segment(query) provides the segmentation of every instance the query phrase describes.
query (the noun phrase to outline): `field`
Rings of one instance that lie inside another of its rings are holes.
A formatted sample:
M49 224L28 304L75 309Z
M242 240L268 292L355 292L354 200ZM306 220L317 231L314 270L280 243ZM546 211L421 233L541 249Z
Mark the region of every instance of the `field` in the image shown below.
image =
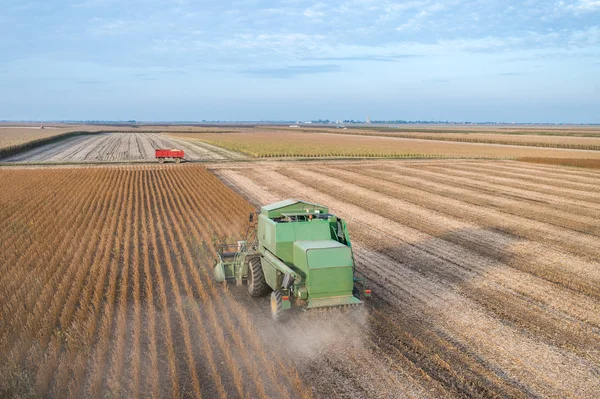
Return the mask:
M237 168L232 165L215 166L214 173L255 203L266 203L288 197L299 197L319 203L330 204L333 211L348 220L358 264L358 270L375 292L367 323L371 332L368 344L374 358L386 357L396 379L380 381L382 392L403 392L419 386L431 396L508 397L597 397L600 390L600 288L599 235L600 172L512 162L446 161L375 161L367 162L312 163L303 165L265 162ZM353 380L351 386L364 387L373 375L354 373L349 363L340 367L343 374Z
M1 159L2 162L21 162L52 163L77 162L81 163L92 162L116 162L155 161L154 148L179 148L185 151L185 160L194 161L233 159L241 159L245 157L240 154L234 153L225 149L217 148L209 144L188 142L157 133L96 133L71 137L12 155Z
M148 397L288 397L302 397L304 391L293 368L284 367L273 346L264 345L260 338L260 327L249 315L249 309L240 305L231 291L215 284L211 278L213 241L239 234L252 207L201 167L182 168L129 166L110 168L11 170L0 170L0 180L11 188L0 193L0 215L4 225L0 238L0 350L3 360L0 365L0 397L31 394L55 397Z
M216 134L203 127L203 133L100 133L67 138L13 156L14 165L0 167L0 201L0 397L147 397L356 398L553 397L598 398L600 386L600 170L589 168L600 160L600 152L297 132L229 127ZM242 286L216 284L211 277L215 242L238 240L246 227L248 213L260 205L287 198L298 198L323 204L348 221L359 275L374 292L363 314L309 313L281 325L270 320L268 298L250 299ZM239 159L233 139L251 156L383 156L532 157L523 162L508 160L283 160ZM211 161L203 164L158 165L140 163L151 159L156 146L184 148L189 160ZM141 162L128 165L93 165L89 162ZM20 162L40 162L30 167ZM83 165L51 165L75 162Z
M215 132L215 128L195 126L177 125L148 125L134 126L126 124L112 125L79 125L55 123L56 124L22 123L18 124L0 123L0 159L42 146L52 149L56 147L56 142L64 150L71 146L79 145L83 141L87 147L96 147L104 143L91 139L89 135L77 138L81 133L151 133L172 132L186 133L193 132ZM48 157L35 151L30 153L36 162L41 158L46 161L61 161L60 156L53 152ZM138 154L132 153L134 160L144 159L144 153ZM226 128L220 128L219 131L224 132L231 131ZM162 141L167 142L172 141L163 136ZM200 152L207 152L201 148ZM106 161L100 157L99 161ZM74 162L80 160L76 158Z
M321 127L295 129L278 126L220 126L142 125L138 126L64 125L49 126L44 129L34 126L11 127L0 124L0 162L43 163L78 163L143 162L154 161L153 149L159 147L184 149L188 161L240 160L247 157L262 158L354 157L361 158L475 158L498 159L533 158L565 158L600 159L600 130L596 127L543 127L521 127L517 130L506 127L473 126L457 128L450 126L412 126L400 129L355 127L345 130Z
M427 140L412 138L399 138L311 132L310 130L300 132L293 130L267 129L245 131L233 133L169 133L168 136L187 140L193 143L203 142L256 157L387 157L404 158L427 157L492 158L540 157L552 157L589 158L600 159L600 151L571 150L565 149L527 147L514 145L467 143Z
M374 132L375 131L386 132L392 130L398 131L429 133L463 133L468 134L481 133L516 135L557 136L590 137L600 137L600 125L537 125L501 124L497 125L491 124L411 124L367 125L363 124L355 126L349 125L352 128Z
M68 128L50 127L42 129L38 126L2 126L0 123L0 156L11 151L22 148L26 145L35 145L36 143L49 141L54 138L64 135L73 131L73 129Z
M591 150L600 150L600 131L595 131L587 134L594 137L583 137L573 136L574 133L565 132L565 135L559 135L557 131L552 135L521 134L496 132L474 132L454 133L441 131L435 132L414 132L409 129L405 131L402 129L369 130L359 129L339 130L329 129L330 133L363 135L372 136L442 141L472 143L497 144L539 147L576 149Z

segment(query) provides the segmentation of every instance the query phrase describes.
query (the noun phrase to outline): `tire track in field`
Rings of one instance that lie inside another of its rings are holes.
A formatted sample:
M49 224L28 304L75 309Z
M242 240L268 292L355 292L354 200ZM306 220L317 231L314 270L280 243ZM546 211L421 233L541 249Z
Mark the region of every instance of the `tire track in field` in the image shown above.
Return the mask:
M445 183L438 183L429 178L413 177L410 172L403 171L401 175L378 170L353 168L346 171L355 173L356 178L361 177L366 180L377 179L383 182L398 184L398 195L406 196L406 191L422 196L426 193L486 208L492 208L507 214L534 220L558 227L564 228L586 234L600 235L600 227L598 223L600 219L587 216L577 215L570 212L541 204L534 201L519 200L509 196L496 195L470 190ZM337 173L343 177L342 170L330 168L327 173ZM415 177L420 174L414 173Z
M261 179L258 180L265 184L267 181L274 182L276 181L281 182L285 181L286 183L290 181L281 176L270 176L266 177L263 175L261 175ZM353 205L348 205L348 208L355 210L355 214L357 215L364 212L358 208ZM275 188L271 186L270 189L271 192L280 192L283 190L288 191L288 190L279 186ZM305 194L307 193L307 190L312 190L305 187L301 189L296 188L296 194L301 192ZM285 198L289 193L287 194L280 194L280 199ZM317 197L311 196L312 200L319 200ZM399 227L394 224L393 228L397 229ZM353 378L361 378L358 376L353 376ZM430 292L435 295L435 290ZM440 370L436 370L436 372L440 372ZM252 191L253 194L257 191ZM411 352L415 350L412 348ZM277 180L272 180L275 178ZM281 186L285 186L285 184ZM243 190L247 193L247 191ZM399 293L395 293L396 295ZM320 201L323 202L323 200ZM340 212L337 213L340 214Z
M278 179L274 178L277 176L273 175L272 174L271 178L274 181L278 180L281 181L288 181L290 180L280 179L282 178ZM332 189L332 186L330 181L328 181L328 184L324 185L324 187L328 187L328 189ZM297 187L295 187L296 190L300 190L301 185ZM298 171L295 173L306 173L303 171ZM324 201L317 201L322 203ZM371 204L373 204L373 201L371 201ZM336 192L339 194L339 191ZM310 176L313 177L314 179L314 176ZM303 183L306 184L306 182ZM348 195L344 196L347 197L347 196Z
M515 165L513 166L523 165L528 170L534 170L539 171L543 173L547 172L550 173L558 173L565 176L580 177L587 177L596 178L600 177L600 173L593 169L574 167L568 167L560 165L554 165L534 163L513 161L509 161L508 165Z
M385 200L371 200L370 208L377 211L382 217L387 217L430 235L442 237L447 242L451 242L462 247L466 245L474 251L487 258L497 259L502 262L510 261L510 265L516 265L520 268L527 265L534 270L539 270L540 260L534 256L528 256L528 250L517 253L511 253L504 250L521 244L522 240L518 238L518 242L502 233L488 230L482 230L475 226L471 226L437 214L427 217L427 210L413 204L400 201L397 202L387 196ZM303 183L311 185L318 184L334 188L338 194L343 194L344 199L358 205L368 200L369 195L356 195L362 189L355 187L346 191L344 186L352 185L346 181L336 183L334 179L322 179L318 176L310 176L306 179L299 179ZM591 278L597 280L597 266L587 265ZM580 268L588 263L580 259L574 258L572 264ZM559 282L562 284L571 284L573 275L568 275ZM291 175L288 170L287 176L298 180L298 174L311 172L299 171ZM585 289L587 281L583 281L583 292L593 296L594 290ZM543 247L536 252L551 254L553 249ZM471 236L463 234L473 231L478 235ZM543 264L546 268L551 269L553 265ZM565 258L566 254L560 253L556 255ZM456 263L460 264L460 257L456 257ZM459 233L446 234L446 231ZM402 209L399 213L394 209ZM526 273L532 271L525 268ZM435 224L429 221L435 220ZM541 277L547 277L546 273Z
M532 272L556 282L600 298L600 266L596 252L600 249L594 246L596 239L563 229L552 229L542 223L526 220L512 224L508 221L503 225L503 214L489 210L465 206L455 201L442 212L427 208L419 204L392 197L388 191L373 198L372 191L354 183L333 178L325 178L309 170L286 170L281 172L287 177L311 186L317 184L328 185L347 200L351 197L355 203L371 203L371 207L378 205L381 214L434 236L446 235L446 240L451 240L462 245L469 245L486 256L504 260L507 254L506 248L512 249L509 253L511 257L519 256L520 260L526 261L527 271ZM482 218L482 226L501 227L502 233L496 229L481 230L479 225L461 221L466 217L455 210L461 208L470 215L477 215ZM532 232L541 232L532 240L516 240L504 232L521 227L517 237L531 237ZM568 252L558 251L553 248L553 244L561 244L568 241ZM566 271L562 263L569 260L570 270ZM575 252L590 259L585 259L569 252ZM521 261L512 263L521 266ZM552 245L543 245L546 241ZM446 234L455 231L453 235Z
M465 171L452 168L442 168L438 166L428 166L424 169L429 170L440 171L451 176L464 177L488 181L502 185L506 185L510 187L521 188L546 194L557 195L576 200L588 203L597 209L600 199L600 194L586 192L579 190L565 189L549 185L524 182L515 177L511 178L497 177L492 175L474 171Z
M502 178L511 179L518 178L518 180L529 184L542 185L553 189L568 190L567 192L572 192L578 195L585 194L591 194L589 195L599 194L598 185L592 182L588 183L578 183L567 177L558 178L554 177L547 177L542 173L537 173L533 176L520 172L507 171L502 169L497 168L492 165L463 165L459 164L451 167L452 170L456 170L491 175L498 178Z
M252 178L253 182L259 181L264 184L268 184L268 182L272 182L270 186L271 192L276 191L280 191L282 190L281 186L285 186L288 193L292 192L297 193L314 193L313 189L301 183L299 184L289 178L289 176L283 176L268 172ZM392 222L381 220L382 227L380 227L376 216L362 210L354 209L355 214L363 215L358 219L363 223L365 221L374 220L372 224L372 228L384 228L380 237L388 236L396 234L401 227ZM340 202L339 198L334 199L324 194L316 193L313 195L308 195L312 200L323 203L334 203L339 204ZM573 355L551 346L537 346L542 354L548 351L561 354L557 356L573 356ZM322 187L326 187L334 192L336 192L335 188L330 185L326 185L318 184ZM232 180L235 178L234 173L228 173L228 178ZM570 362L574 362L576 364L579 362L576 357L572 358ZM579 384L584 384L581 386L585 387L585 381L579 379ZM569 382L564 380L564 377L560 383L568 385ZM352 207L355 205L344 205L343 208ZM507 359L507 363L503 363L506 368L510 363ZM273 187L274 182L280 185L276 188ZM414 238L413 234L409 234L409 240ZM507 333L510 336L514 335L514 331ZM347 215L352 214L349 210L348 212L343 212ZM431 279L432 276L428 275L427 281ZM532 345L536 346L538 343L534 341ZM490 349L490 355L494 353L494 351ZM531 383L531 377L527 382ZM545 390L543 386L538 388ZM418 284L415 286L419 287L422 285ZM555 364L549 367L556 367ZM354 232L352 236L357 236ZM526 353L525 348L522 353ZM341 194L338 190L337 194ZM585 372L589 373L589 369ZM481 336L482 340L485 337ZM506 352L507 355L511 352ZM220 170L219 174L223 172ZM518 340L517 342L513 344L518 344ZM247 173L251 175L251 172ZM345 199L348 196L344 196ZM458 257L461 254L457 254ZM437 290L433 291L437 293ZM531 371L535 374L535 371ZM443 290L439 292L444 292ZM390 225L392 226L385 226Z
M501 202L498 198L491 195L482 203L478 201L473 201L471 191L449 188L451 192L459 191L458 195L449 195L446 186L441 194L430 187L431 183L427 179L393 175L379 171L374 175L367 170L362 172L318 169L322 173L335 178L343 180L351 179L352 183L373 191L385 193L393 197L448 214L453 217L465 219L486 226L491 226L502 229L506 228L507 232L541 242L547 239L555 245L567 245L571 242L578 242L587 243L600 233L595 218L581 217L581 221L564 212L553 210L543 213L538 210L543 206L527 205L514 200ZM494 207L500 202L501 206L509 202L512 208ZM369 179L376 176L377 185ZM560 239L549 240L553 236L560 236ZM573 239L569 240L565 234L573 235ZM582 255L589 255L588 250L583 250ZM568 245L569 250L573 249Z
M311 362L310 369L314 368L313 372L307 374L306 378L310 381L316 378L323 379L323 386L319 386L320 390L331 388L331 381L345 381L333 391L337 394L345 391L349 397L388 397L400 394L406 397L439 397L444 394L435 381L431 381L422 386L422 370L406 360L399 362L406 365L406 369L401 369L392 373L391 380L379 387L373 387L369 378L362 369L354 369L351 364L345 365L349 362L344 353L333 353L328 356L335 356L328 361L319 361L319 356ZM226 176L232 186L233 185L253 203L262 204L285 198L280 195L276 194L274 189L265 185L260 186L248 178L235 172L221 169L216 173L220 177ZM379 359L379 361L369 361L368 368L378 375L386 375L390 373L390 367L383 357L368 352L361 356L370 359ZM390 381L401 381L401 385L390 385ZM395 357L389 363L398 362L399 358ZM409 374L398 377L398 373L406 373L410 370ZM410 380L408 385L402 381ZM429 392L436 392L436 395Z
M531 189L524 189L490 182L488 178L467 177L451 176L444 173L444 171L433 171L406 167L401 165L390 165L386 168L369 168L370 170L385 171L393 171L399 173L406 173L412 176L420 178L425 178L429 181L440 183L454 184L459 187L462 187L492 195L502 196L519 200L525 200L547 206L552 206L559 207L560 210L567 210L571 209L573 213L589 216L595 218L600 216L600 211L596 205L592 203L568 198L555 194L546 194L535 191Z
M497 172L501 172L508 177L517 176L522 179L534 182L538 180L542 181L546 184L552 185L556 183L563 184L573 184L572 188L585 190L598 191L598 187L597 183L600 175L593 177L584 177L577 175L572 175L558 171L553 172L530 169L525 164L524 168L521 164L485 164L483 163L477 166L479 170L486 170L492 173ZM468 165L460 165L463 166L470 166Z

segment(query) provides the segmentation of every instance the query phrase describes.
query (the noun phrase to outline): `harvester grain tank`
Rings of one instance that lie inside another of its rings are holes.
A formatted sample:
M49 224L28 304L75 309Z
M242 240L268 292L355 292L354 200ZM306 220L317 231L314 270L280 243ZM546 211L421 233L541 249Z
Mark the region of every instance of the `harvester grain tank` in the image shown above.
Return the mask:
M295 304L305 310L319 308L363 305L361 298L369 297L372 291L359 289L355 275L355 265L350 238L345 221L330 213L327 207L303 201L289 199L261 207L257 218L251 215L246 239L235 244L223 244L217 249L218 258L214 268L215 279L220 282L235 281L239 286L245 281L250 295L256 297L266 295L271 291L271 310L274 318L279 320L292 305L292 296Z

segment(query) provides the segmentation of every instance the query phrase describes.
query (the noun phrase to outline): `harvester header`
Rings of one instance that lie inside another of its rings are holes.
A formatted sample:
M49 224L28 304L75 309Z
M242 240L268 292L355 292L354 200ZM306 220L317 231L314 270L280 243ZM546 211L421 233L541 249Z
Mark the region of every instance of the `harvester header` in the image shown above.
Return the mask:
M295 298L295 304L305 310L315 308L362 305L361 299L370 295L370 290L359 290L355 276L354 259L349 234L345 222L329 212L328 207L304 201L289 199L261 207L257 220L252 213L246 239L235 245L221 245L218 250L218 258L215 268L215 278L219 281L233 280L240 284L246 281L250 295L255 296L264 295L271 291L271 308L274 318L279 319L286 310L291 308L291 297ZM236 251L229 251L233 246Z

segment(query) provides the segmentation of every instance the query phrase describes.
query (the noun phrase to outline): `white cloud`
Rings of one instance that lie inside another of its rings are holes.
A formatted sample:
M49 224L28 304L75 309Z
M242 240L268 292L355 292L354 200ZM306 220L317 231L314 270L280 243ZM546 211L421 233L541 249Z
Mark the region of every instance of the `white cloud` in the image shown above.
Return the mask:
M596 26L587 29L578 31L572 32L569 38L569 42L571 45L582 46L591 45L595 45L600 44L600 27Z
M595 11L600 10L600 1L596 0L580 0L579 3L574 6L572 6L574 9L586 11Z
M304 11L303 14L305 16L308 18L320 18L324 16L324 13L322 12L316 11L310 8Z
M238 34L231 38L226 39L215 45L220 48L225 47L233 48L256 49L261 49L270 52L295 53L299 53L307 51L313 51L326 45L327 36L323 35L312 35L300 33L286 33L268 34L264 33L256 34L249 33L247 34Z
M127 21L119 19L117 20L103 21L98 18L93 19L88 28L88 31L93 34L101 36L106 35L117 35L125 33L134 30L134 25L133 21Z
M321 3L317 3L303 11L303 15L308 18L314 19L318 19L322 18L325 14L324 10L326 8L325 4Z
M72 4L72 7L77 8L93 8L103 6L114 2L116 0L86 0Z
M586 13L600 11L600 0L578 0L574 2L568 2L562 1L558 2L557 7L557 11L566 11L576 13Z
M424 23L430 15L430 13L424 10L417 14L417 15L410 19L405 23L401 25L396 28L397 31L401 31L412 30L417 31L421 29Z

